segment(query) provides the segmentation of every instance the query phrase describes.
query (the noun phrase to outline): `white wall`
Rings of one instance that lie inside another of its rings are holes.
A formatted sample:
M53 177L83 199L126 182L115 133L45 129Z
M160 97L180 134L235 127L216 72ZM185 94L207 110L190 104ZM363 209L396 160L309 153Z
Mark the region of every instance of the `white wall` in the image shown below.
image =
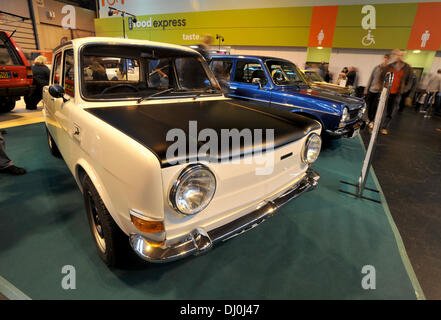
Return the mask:
M298 67L303 68L304 64L306 61L307 52L307 48L303 47L264 47L242 46L231 46L230 50L230 54L235 55L252 55L267 56L281 58L286 59L295 63Z
M333 76L333 82L337 80L338 75L343 68L353 66L358 70L358 86L366 86L367 82L374 67L382 62L382 56L387 53L390 53L390 50L379 50L357 49L337 49L333 48L332 51L329 64L329 69Z

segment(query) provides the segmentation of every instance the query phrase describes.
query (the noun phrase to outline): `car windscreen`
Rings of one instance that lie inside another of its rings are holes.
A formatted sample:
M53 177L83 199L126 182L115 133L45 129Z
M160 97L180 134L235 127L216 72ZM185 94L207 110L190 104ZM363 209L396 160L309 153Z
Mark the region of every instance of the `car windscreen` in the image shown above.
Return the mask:
M271 75L271 77L275 85L294 85L305 84L305 80L297 69L295 65L287 61L277 60L267 60L266 65Z
M323 82L324 81L321 76L317 73L313 71L305 71L305 76L311 81Z
M114 99L146 98L150 96L157 98L162 98L178 96L184 96L199 93L207 94L220 93L220 89L215 79L203 58L199 54L178 49L163 48L135 45L90 45L82 49L80 56L81 84L81 91L84 98L89 99Z

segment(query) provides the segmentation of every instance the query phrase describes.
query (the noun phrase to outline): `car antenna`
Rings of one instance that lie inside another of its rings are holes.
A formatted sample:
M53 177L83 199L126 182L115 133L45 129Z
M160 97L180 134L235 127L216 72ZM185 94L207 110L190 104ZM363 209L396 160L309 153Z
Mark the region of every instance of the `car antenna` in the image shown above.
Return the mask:
M7 40L9 41L12 36L14 35L17 30L15 29L9 36Z

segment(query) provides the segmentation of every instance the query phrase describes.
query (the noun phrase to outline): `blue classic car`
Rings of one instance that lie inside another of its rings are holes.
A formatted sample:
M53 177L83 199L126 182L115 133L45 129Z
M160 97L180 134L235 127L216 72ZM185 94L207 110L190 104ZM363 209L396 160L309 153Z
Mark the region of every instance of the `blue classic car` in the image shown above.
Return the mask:
M257 101L266 106L300 114L319 121L323 128L322 135L335 138L356 136L363 123L362 117L366 110L366 105L363 99L333 92L325 89L311 88L304 76L292 62L283 59L257 56L240 56L225 55L221 56L213 56L210 62L210 66L219 82L228 97Z

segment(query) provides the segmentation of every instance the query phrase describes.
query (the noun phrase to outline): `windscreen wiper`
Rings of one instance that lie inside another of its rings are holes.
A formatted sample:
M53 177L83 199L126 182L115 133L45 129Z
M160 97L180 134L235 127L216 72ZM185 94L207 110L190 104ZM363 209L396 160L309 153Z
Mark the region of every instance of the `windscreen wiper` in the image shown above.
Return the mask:
M174 90L174 88L169 88L155 93L148 96L139 98L137 101L138 104L144 101L148 100L152 98L163 94Z
M205 93L209 93L214 94L212 93L217 93L221 94L221 91L217 90L213 88L209 88L202 90L196 93L192 96L194 100L200 96Z

